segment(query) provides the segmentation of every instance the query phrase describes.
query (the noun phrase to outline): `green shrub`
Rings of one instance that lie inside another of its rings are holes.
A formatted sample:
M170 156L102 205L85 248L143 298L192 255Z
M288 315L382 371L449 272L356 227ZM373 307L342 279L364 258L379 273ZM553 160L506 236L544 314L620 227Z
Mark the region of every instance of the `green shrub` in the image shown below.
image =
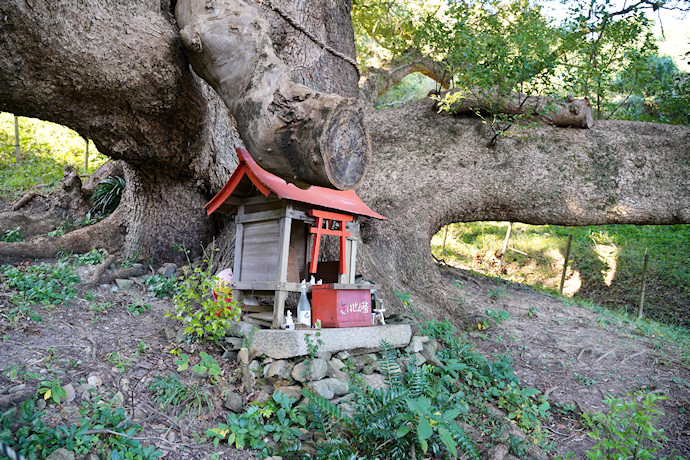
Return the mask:
M175 278L166 278L159 274L143 277L142 281L148 288L152 296L163 299L174 296L177 291L177 286Z
M236 301L230 302L223 300L216 301L213 296L213 290L227 290L220 287L216 277L211 276L212 256L206 263L206 268L196 267L190 269L185 277L179 280L176 286L176 293L173 299L175 309L167 315L183 322L185 326L185 334L191 334L196 340L218 342L224 338L227 325L231 321L238 321L241 313L241 309ZM219 299L224 299L228 295L219 295Z
M663 412L656 408L656 403L667 398L650 393L637 393L627 398L614 398L609 396L604 402L610 407L607 413L583 414L583 418L587 427L592 430L588 435L597 441L597 444L587 452L587 458L591 460L598 459L618 459L622 458L634 460L653 459L658 458L658 451L668 439L664 434L663 430L654 427L654 423L658 421Z
M45 424L45 412L36 412L35 401L29 400L22 404L21 411L17 414L17 409L12 409L0 415L0 441L16 447L19 454L30 460L46 458L52 452L61 447L73 452L80 458L92 452L104 459L106 452L111 451L110 459L157 460L163 453L152 446L143 446L140 441L132 438L143 428L130 422L123 408L113 409L98 397L87 403L83 402L79 410L81 417L78 424L60 425L54 428Z
M120 202L126 184L125 179L119 176L112 176L103 180L98 183L91 198L93 203L93 206L90 211L92 213L99 213L105 215L112 213L116 209Z
M18 292L14 300L32 303L40 303L44 304L69 302L77 293L74 285L80 282L80 278L66 261L62 260L54 264L43 263L26 267L16 267L9 265L0 266L0 274L5 279L8 286Z

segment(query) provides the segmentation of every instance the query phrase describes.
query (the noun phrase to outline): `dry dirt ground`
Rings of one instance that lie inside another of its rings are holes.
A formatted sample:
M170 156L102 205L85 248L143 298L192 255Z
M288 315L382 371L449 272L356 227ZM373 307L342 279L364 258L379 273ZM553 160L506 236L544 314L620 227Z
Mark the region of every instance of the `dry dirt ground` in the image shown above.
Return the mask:
M476 324L484 318L486 309L510 312L509 319L484 331L472 333L478 350L488 356L507 354L513 359L516 372L525 386L539 389L547 395L551 405L571 405L581 412L603 412L607 406L602 402L607 396L620 397L642 390L659 394L669 398L660 402L659 407L665 414L657 428L662 428L669 439L664 455L676 454L690 459L690 368L681 361L676 350L661 337L650 337L615 324L589 309L540 293L521 285L474 276L460 270L446 267L446 277L461 280L467 305L466 312L477 319ZM572 414L559 415L560 410L552 410L553 418L546 424L556 448L555 455L563 456L573 451L576 458L586 458L583 453L594 444Z
M142 285L135 284L135 289L126 293L113 290L113 286L79 285L79 295L70 304L32 308L44 321L11 321L7 313L13 306L10 292L0 291L0 398L9 397L7 389L26 383L32 396L38 381L58 378L76 388L95 375L102 383L97 391L110 401L122 394L122 405L145 429L137 435L144 444L152 444L163 451L165 459L207 459L215 450L212 445L201 443L198 435L206 424L222 422L225 409L217 402L209 413L177 420L173 409L161 409L146 386L155 376L176 374L175 356L169 351L189 347L168 340L164 329L178 325L166 316L171 302L151 298ZM669 439L668 450L690 458L690 370L676 359L672 350L659 348L658 341L604 324L596 313L532 291L523 287L486 279L449 268L448 276L462 281L467 313L478 320L487 308L510 312L510 318L501 324L472 334L479 350L488 355L507 353L513 358L516 370L524 385L542 390L553 404L569 404L581 411L598 411L604 408L602 402L607 394L617 396L644 389L668 396L660 405L665 414L660 424ZM554 412L554 417L546 423L558 456L575 451L575 458L585 458L582 452L593 444L572 412ZM54 423L70 423L79 419L76 408L82 398L77 390L75 401L65 404L49 404L45 410ZM250 451L238 452L222 444L219 458L254 458ZM227 382L238 373L235 365L220 358L220 349L213 355L224 365ZM222 386L213 386L200 381L214 401L221 401ZM133 303L148 303L152 307L138 316L125 308ZM81 279L88 279L95 266L85 266ZM182 379L195 379L189 372ZM223 389L233 389L232 383L227 383Z

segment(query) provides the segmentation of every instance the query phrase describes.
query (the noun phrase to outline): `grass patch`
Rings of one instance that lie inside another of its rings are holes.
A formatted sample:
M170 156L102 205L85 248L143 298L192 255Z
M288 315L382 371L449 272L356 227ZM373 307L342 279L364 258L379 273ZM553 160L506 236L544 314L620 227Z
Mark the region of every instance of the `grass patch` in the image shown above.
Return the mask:
M636 311L640 295L642 269L645 249L649 250L645 304L645 315L663 322L690 327L690 269L687 263L687 255L690 250L690 225L651 226L615 225L579 227L537 226L515 223L503 267L499 267L499 258L507 228L506 222L475 222L450 225L443 252L444 228L431 239L431 250L434 255L450 263L488 275L500 277L555 293L559 287L568 235L573 234L568 276L565 293L583 299L592 299L608 308L619 309L632 313Z
M0 197L14 197L31 188L41 186L47 188L55 187L63 176L64 167L68 164L74 165L81 173L90 174L108 159L98 152L92 141L89 145L89 168L84 172L85 141L80 135L66 127L36 119L19 117L19 133L21 153L20 164L15 164L14 118L12 114L0 113Z

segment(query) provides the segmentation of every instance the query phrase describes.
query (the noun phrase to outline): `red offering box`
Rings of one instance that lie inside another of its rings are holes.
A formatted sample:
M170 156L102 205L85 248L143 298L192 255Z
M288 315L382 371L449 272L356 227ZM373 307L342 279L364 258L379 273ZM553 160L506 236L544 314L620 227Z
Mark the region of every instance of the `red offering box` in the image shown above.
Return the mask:
M366 285L340 284L325 284L323 285L312 285L312 321L315 326L317 320L321 320L321 326L325 328L338 328L368 326L372 326L372 317L371 294L369 289L365 288Z

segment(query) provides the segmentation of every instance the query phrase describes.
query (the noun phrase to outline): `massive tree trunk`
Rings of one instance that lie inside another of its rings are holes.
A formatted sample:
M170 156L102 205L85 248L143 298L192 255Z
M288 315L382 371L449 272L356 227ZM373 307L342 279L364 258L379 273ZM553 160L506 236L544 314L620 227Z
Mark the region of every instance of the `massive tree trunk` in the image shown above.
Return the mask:
M236 164L233 151L242 143L222 100L200 79L193 74L168 1L141 0L124 2L65 0L0 0L0 110L62 123L93 139L101 152L126 162L127 189L121 207L99 226L67 235L51 247L68 250L116 243L129 255L167 260L183 257L172 245L183 245L195 253L215 235L231 235L231 223L208 221L200 206L221 188ZM365 118L373 148L373 160L367 176L357 190L368 205L391 220L365 223L360 261L363 272L386 285L390 304L393 289L412 293L418 308L449 316L456 311L446 298L457 296L438 274L429 251L429 238L443 225L455 221L499 220L576 225L612 222L645 223L690 223L688 203L690 128L642 124L599 122L589 131L544 126L521 129L519 137L501 138L493 150L485 147L490 135L479 119L436 114L427 100L389 111L373 112ZM358 71L346 57L354 55L354 40L349 15L350 2L341 0L315 1L259 0L249 3L269 24L269 34L276 54L289 71L289 80L319 92L350 98L358 96ZM0 245L0 260L12 253L36 254L28 245L50 251L50 241ZM228 261L229 249L221 257Z
M201 207L210 190L221 183L233 166L232 151L239 143L232 121L214 93L190 71L184 48L168 1L109 2L0 0L0 110L60 123L93 140L101 152L113 158L124 160L128 166L126 199L122 203L127 212L108 219L109 224L127 228L127 256L182 259L182 253L171 250L174 243L185 244L194 257L211 236L211 228ZM55 240L56 249L77 250L79 245L64 246L68 240ZM107 246L107 233L101 233L102 246Z

